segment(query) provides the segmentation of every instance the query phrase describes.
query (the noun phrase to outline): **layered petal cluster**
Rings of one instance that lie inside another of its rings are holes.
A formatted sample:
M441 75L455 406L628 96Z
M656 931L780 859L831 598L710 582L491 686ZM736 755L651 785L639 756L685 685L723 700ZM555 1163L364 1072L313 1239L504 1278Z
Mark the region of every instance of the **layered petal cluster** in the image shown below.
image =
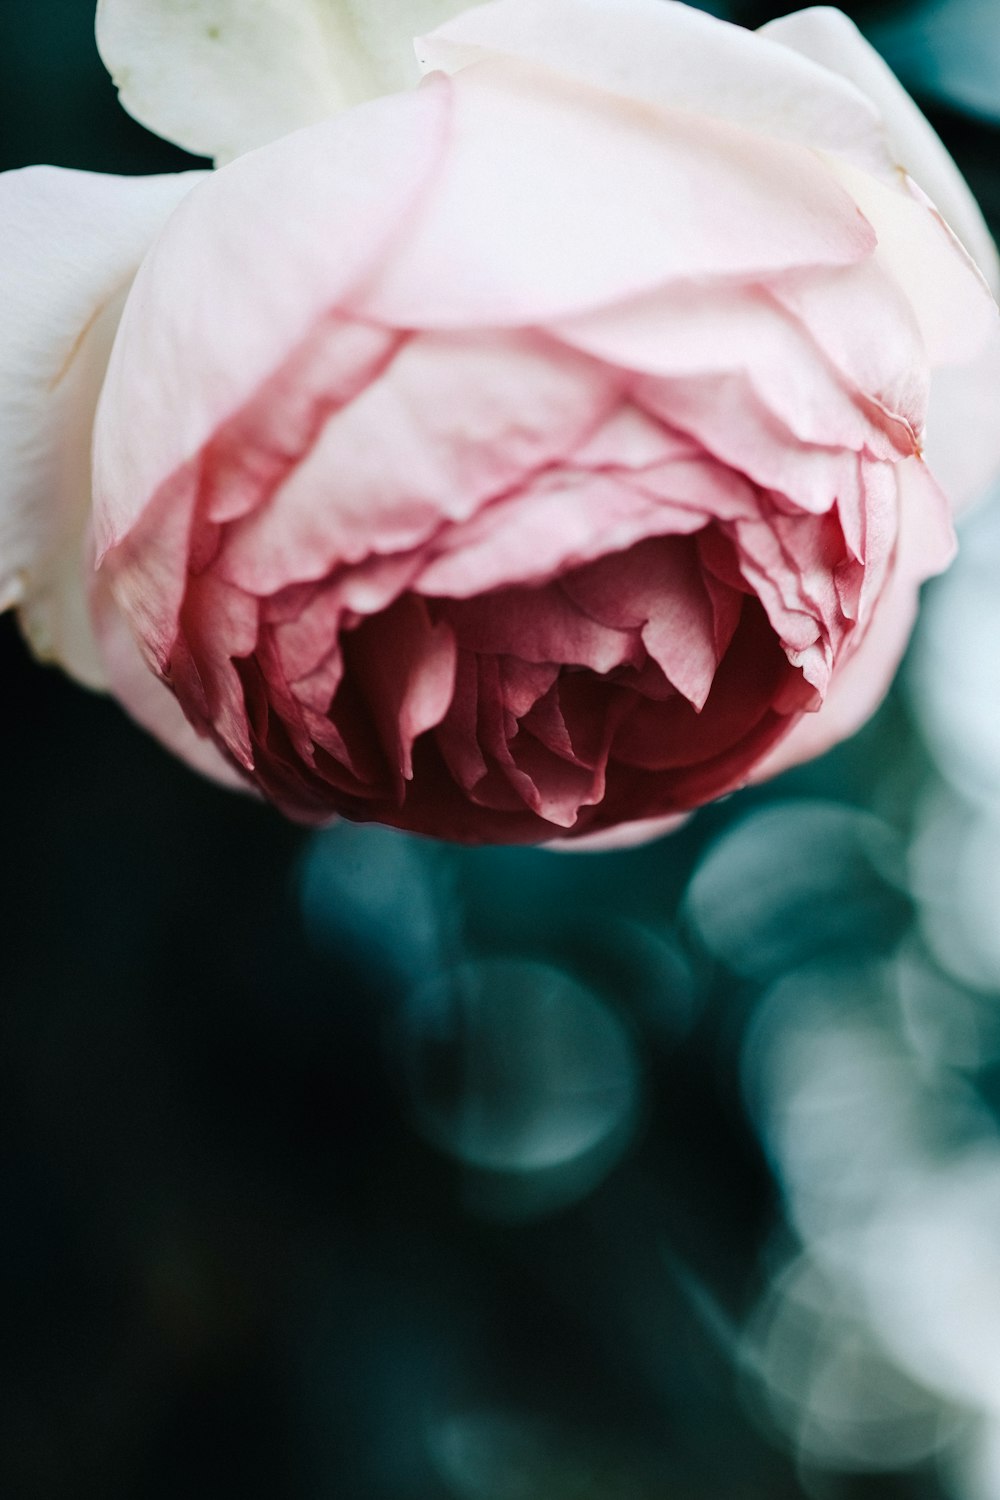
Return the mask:
M148 709L149 685L183 709L184 734L295 817L309 822L340 814L464 841L580 840L672 817L829 745L859 725L883 695L907 639L921 582L951 558L950 508L935 476L972 490L1000 458L976 403L1000 390L993 248L966 188L923 119L843 16L812 11L752 34L666 0L498 0L456 17L417 45L424 83L302 128L236 158L186 191L141 264L120 317L94 425L92 625L112 688L163 737L190 756L176 723Z

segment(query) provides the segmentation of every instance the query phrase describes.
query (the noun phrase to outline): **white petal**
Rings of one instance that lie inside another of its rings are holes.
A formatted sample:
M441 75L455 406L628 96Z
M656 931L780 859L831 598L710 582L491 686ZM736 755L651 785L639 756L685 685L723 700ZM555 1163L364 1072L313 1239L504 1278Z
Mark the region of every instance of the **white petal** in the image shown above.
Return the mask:
M645 104L694 112L730 121L795 144L836 151L869 170L888 174L893 168L878 113L862 92L838 75L763 37L671 0L507 0L498 0L467 11L418 43L421 65L453 72L491 54L515 57Z
M996 328L986 348L971 362L963 366L942 368L934 372L924 449L928 465L944 489L957 513L965 511L972 503L984 499L1000 470L1000 327Z
M928 195L979 266L995 294L1000 286L1000 269L996 248L970 189L936 133L877 52L843 13L830 7L816 7L776 20L761 28L760 34L776 41L853 82L877 107L888 131L900 166Z
M97 31L99 50L119 89L122 104L141 123L192 152L225 161L303 126L323 120L345 107L414 84L419 77L412 40L421 31L439 24L462 8L462 0L240 0L98 0Z
M25 630L39 655L58 660L83 680L97 686L102 676L87 628L83 588L83 538L90 510L90 436L94 412L124 296L143 254L173 208L201 174L146 178L116 178L39 166L0 175L0 283L4 287L0 323L0 608L20 605Z

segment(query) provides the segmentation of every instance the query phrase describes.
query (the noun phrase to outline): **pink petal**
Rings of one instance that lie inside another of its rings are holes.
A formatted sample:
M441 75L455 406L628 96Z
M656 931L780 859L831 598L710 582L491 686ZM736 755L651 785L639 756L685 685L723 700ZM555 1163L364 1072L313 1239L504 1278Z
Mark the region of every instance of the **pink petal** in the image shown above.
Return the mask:
M641 376L633 388L633 400L670 425L690 433L714 458L746 475L756 486L780 492L793 505L818 515L830 509L839 495L856 487L857 456L852 450L801 444L762 402L746 378L736 374L717 376L695 376L678 381Z
M230 788L251 791L250 785L221 753L212 740L197 732L186 718L175 695L149 668L103 581L99 579L92 593L92 620L111 689L131 717L176 755L201 773Z
M575 837L562 837L554 839L544 846L558 853L594 853L613 852L631 848L647 843L676 831L690 820L690 814L683 813L622 823L603 832Z
M853 266L791 273L775 280L769 287L770 296L805 326L822 356L829 360L853 392L880 403L886 411L904 419L916 434L923 430L929 400L930 376L928 358L914 308L895 279L877 257Z
M561 338L610 363L657 376L683 378L738 372L769 411L801 442L860 449L866 445L886 456L893 451L885 439L888 420L882 411L871 412L833 371L804 330L761 287L671 287L557 326ZM852 342L861 345L886 334L877 326L869 328L855 315ZM913 433L903 427L893 448L913 452ZM903 332L912 330L913 316L903 303ZM917 369L924 362L917 340Z
M512 498L496 502L463 525L448 529L440 543L446 550L429 560L416 579L415 587L424 594L464 598L507 585L545 582L562 572L610 552L621 552L646 535L694 531L704 524L706 513L669 503L611 475L591 475L556 470Z
M393 257L355 305L358 311L397 327L450 327L538 323L572 315L676 281L738 275L744 279L794 266L849 264L871 253L875 238L856 207L814 152L681 110L638 109L608 94L510 62L489 60L454 75L455 117L449 150L401 256Z
M560 669L558 665L527 663L516 657L508 656L500 659L500 683L505 709L516 719L520 719L537 705L539 700L546 696L558 677Z
M895 564L876 607L872 611L870 625L846 661L838 665L821 708L804 716L790 733L753 771L753 781L763 781L802 761L816 757L858 730L871 716L887 692L906 645L916 613L919 584L931 574L945 569L953 556L954 540L947 504L925 466L915 458L897 466L900 512L899 546Z
M401 552L420 544L446 520L462 521L490 499L563 454L593 428L616 398L616 378L598 365L529 331L478 335L422 335L409 340L378 379L327 420L303 460L261 508L230 528L218 566L227 578L253 593L271 593L289 582L320 578L342 564L362 562L369 554Z
M584 438L571 455L572 464L588 470L604 469L645 470L656 464L701 457L701 450L692 440L654 420L629 402L614 408L605 420Z
M189 714L195 708L213 727L237 762L250 770L254 763L243 685L233 662L250 656L256 648L259 634L259 611L256 600L210 574L190 581L181 617L181 634L171 650L169 676Z
M479 659L477 735L484 753L530 811L554 826L572 828L582 807L596 804L603 794L607 746L613 730L614 717L606 712L607 706L600 694L596 720L603 743L586 765L561 747L555 751L529 730L530 717L522 725L508 723L502 711L501 663L491 656Z
M773 738L779 731L770 726L774 701L782 696L787 685L799 679L788 664L758 606L747 604L732 644L715 677L712 691L700 715L680 697L663 704L638 700L630 717L618 728L612 748L613 760L648 771L675 773L672 785L676 810L695 805L704 796L720 795L719 766L725 767L721 778L747 779L759 755L758 730Z
M435 740L453 777L466 794L473 794L487 776L488 768L478 737L478 661L474 652L460 648L457 656L455 680L451 705L435 735ZM507 786L507 802L511 803L511 792ZM516 797L511 804L516 805Z
M411 94L386 98L278 141L213 174L189 197L145 261L125 309L98 416L95 451L98 547L102 552L122 541L153 497L284 364L322 318L341 304L395 243L440 160L448 128L450 88L444 80Z

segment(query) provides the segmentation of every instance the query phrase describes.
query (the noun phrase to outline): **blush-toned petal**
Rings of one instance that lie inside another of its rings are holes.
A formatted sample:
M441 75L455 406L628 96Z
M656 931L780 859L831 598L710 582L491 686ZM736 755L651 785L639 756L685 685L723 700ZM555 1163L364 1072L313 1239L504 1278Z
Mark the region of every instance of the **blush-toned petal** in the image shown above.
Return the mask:
M226 161L357 103L413 85L419 77L412 38L461 9L459 0L240 0L98 0L97 35L101 55L119 89L122 104L142 124L193 153Z
M1000 469L1000 321L979 280L932 210L904 199L902 209L890 203L892 223L883 219L883 207L868 205L882 239L878 252L868 261L852 267L796 273L774 281L770 294L802 321L824 354L850 381L908 419L921 439L928 462L956 511L981 498ZM928 353L947 358L930 371ZM905 222L895 227L896 212L901 211Z
M209 739L198 734L186 718L174 694L150 669L103 580L97 575L90 600L91 616L105 674L111 691L133 719L171 751L195 769L226 786L250 792L251 787Z
M394 256L367 290L358 310L397 327L454 327L547 322L637 294L670 281L735 275L743 279L794 266L848 264L865 258L875 246L872 231L818 154L798 145L760 137L723 120L679 110L638 108L606 92L502 58L491 58L453 74L455 109L451 143L421 213L414 220L403 255Z
M765 610L776 635L791 660L802 667L806 676L813 681L817 667L825 679L828 675L817 662L815 648L823 635L819 612L810 598L801 572L774 523L776 518L771 516L749 523L740 523L734 530L741 572L752 586ZM820 532L820 525L812 518L797 517L797 521L807 534Z
M874 257L853 266L791 274L777 279L768 287L768 295L804 326L821 356L832 364L852 390L906 421L918 435L926 422L930 390L930 368L915 309L887 268Z
M448 529L441 539L441 550L431 557L415 579L414 587L424 594L465 598L502 585L543 582L560 572L611 552L621 552L645 536L693 532L705 523L706 513L695 505L674 504L614 475L559 472L542 475L536 483L478 513L470 522Z
M961 364L973 358L986 344L999 314L988 286L976 264L938 212L913 182L908 194L889 187L847 165L838 162L835 172L876 232L878 243L874 258L879 266L893 276L914 308L931 364Z
M448 120L448 83L380 100L246 156L208 177L181 207L145 261L127 302L109 369L95 431L96 540L102 553L122 539L164 482L195 457L223 423L234 418L266 380L280 372L328 314L366 277L399 235L444 146Z
M884 410L875 411L860 398L878 394L849 388L817 353L816 344L762 287L681 287L662 288L644 297L557 325L558 336L608 362L662 377L684 377L741 372L758 397L797 440L854 449L886 447L886 438L904 450L913 451L913 431L887 432L891 419ZM869 330L859 326L854 333L859 343L869 339Z
M631 471L646 470L659 463L701 457L701 451L697 444L680 433L672 432L627 402L615 407L605 421L601 423L569 457L570 465L581 468Z
M1000 266L995 245L971 191L939 137L881 57L847 16L835 8L813 7L766 24L757 35L778 43L852 83L876 106L885 125L897 163L921 186L970 253L995 293L1000 287Z
M41 657L57 660L90 685L100 685L100 673L83 606L84 534L90 510L91 426L124 294L156 233L202 174L141 178L114 177L38 166L0 175L0 279L4 288L0 324L0 608L20 604L26 632Z
M761 488L777 490L796 506L819 514L830 509L837 497L855 485L858 457L853 451L805 444L795 439L758 396L749 380L742 373L717 376L693 376L682 379L641 378L635 383L634 400L672 426L692 434L716 459L740 471Z
M891 161L875 109L864 93L847 80L761 36L670 0L525 0L500 0L463 12L417 44L423 67L455 70L492 54L517 57L644 104L672 107L727 120L781 140L845 153L869 169L891 171Z
M253 770L254 759L243 684L235 663L251 655L258 641L260 623L256 600L220 582L210 572L191 580L181 619L181 632L165 663L169 679L193 723L202 731L212 727L236 761L247 770Z
M618 381L613 372L532 332L420 335L407 341L378 377L325 423L305 457L262 508L231 528L217 566L231 580L256 593L272 593L287 583L321 577L340 565L413 548L448 522L463 522L484 504L560 458L590 431L616 401Z
M955 550L948 505L925 464L914 458L896 466L900 514L898 547L893 569L872 614L867 630L851 656L838 665L825 700L817 711L804 714L798 724L754 770L752 781L763 781L794 765L817 756L857 731L870 717L887 693L908 641L916 614L920 583L947 567Z
M536 713L530 714L519 724L510 721L504 710L502 686L504 675L503 664L492 657L478 662L478 697L477 734L486 762L494 768L494 788L498 774L526 807L552 826L568 828L574 826L581 808L599 802L604 790L604 772L612 724L607 714L596 713L594 726L599 740L591 755L583 759L574 754L569 740L551 745L551 725L539 724Z

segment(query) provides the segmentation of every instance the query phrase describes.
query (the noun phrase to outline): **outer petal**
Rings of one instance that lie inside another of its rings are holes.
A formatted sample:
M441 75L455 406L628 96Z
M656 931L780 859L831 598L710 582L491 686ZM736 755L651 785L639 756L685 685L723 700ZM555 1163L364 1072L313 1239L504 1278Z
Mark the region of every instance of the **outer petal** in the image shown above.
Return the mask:
M903 290L915 312L932 366L964 364L979 354L987 344L997 319L997 307L981 273L941 216L913 183L911 193L896 192L850 167L838 163L836 173L877 233L878 245L874 257L880 268L888 272Z
M836 669L823 706L816 712L804 714L794 729L754 771L752 782L764 781L784 770L820 755L857 731L870 718L886 694L903 655L916 614L920 584L949 565L955 549L946 503L925 465L915 458L896 465L900 510L900 536L894 568L874 611L871 625L853 655Z
M985 350L967 365L940 369L934 373L925 447L927 461L958 512L964 511L970 503L983 498L1000 467L1000 328L998 323Z
M294 358L324 316L348 299L389 250L438 160L447 135L449 85L441 84L379 101L262 149L211 175L175 216L143 265L126 306L107 377L95 434L95 526L99 555L124 538L165 480L177 474L225 422Z
M307 454L267 502L231 527L214 569L231 583L254 594L271 594L290 583L321 579L344 562L355 564L374 554L402 553L422 544L446 522L464 522L488 501L521 483L526 474L558 461L605 413L616 397L614 374L530 332L508 332L489 336L413 336L382 375L327 421Z
M120 703L137 722L181 759L197 770L226 786L247 791L249 786L211 741L198 735L186 718L175 696L148 667L127 625L119 612L103 579L97 574L90 600L90 612L109 686Z
M691 814L672 814L659 818L654 818L625 823L599 833L575 838L569 837L555 839L541 847L560 853L598 853L622 851L648 843L677 830L690 820Z
M461 9L461 0L252 0L99 0L96 31L101 55L118 86L123 106L146 126L191 151L225 161L349 106L416 82L412 37Z
M874 235L857 207L814 150L760 137L725 121L679 109L638 107L598 88L531 67L517 59L490 57L453 75L454 123L450 147L404 248L372 283L357 310L398 327L475 327L547 322L632 296L672 281L734 276L744 280L802 266L852 264L874 250Z
M846 16L834 9L816 7L767 24L761 32L853 81L879 107L901 166L929 197L979 267L995 296L1000 288L1000 266L996 248L971 191L940 139L885 63ZM927 457L957 509L981 495L1000 465L1000 427L995 418L1000 406L1000 326L983 316L982 322L989 335L986 347L965 364L953 365L935 374L927 425ZM921 257L904 249L906 259L918 264Z
M995 293L1000 287L1000 268L996 248L971 191L938 136L881 57L843 13L830 7L816 7L767 23L758 34L779 43L854 83L877 107L889 133L898 162L931 199L972 256Z
M496 0L460 15L417 44L422 66L453 71L492 54L519 58L646 104L680 109L730 121L792 143L840 152L867 169L890 173L893 166L877 113L863 93L835 73L768 40L672 0L510 0Z
M979 498L1000 467L1000 427L994 415L1000 407L1000 315L983 277L949 227L914 185L912 197L890 191L871 178L843 165L837 171L875 229L879 242L874 261L893 276L914 309L933 370L926 424L926 449L935 471L956 510Z
M682 287L664 289L634 302L614 305L590 316L557 326L559 336L611 363L650 374L681 378L741 371L763 404L802 442L859 449L882 436L873 428L873 414L863 411L861 397L894 397L901 382L887 381L866 391L837 378L804 328L760 288ZM918 398L892 415L922 429L924 407ZM884 357L887 365L893 353L892 336L906 347L910 330L904 318L899 334L889 319ZM857 318L843 342L864 344L870 335ZM896 441L903 446L909 436L900 430Z
M123 295L154 235L201 174L125 179L40 166L0 175L0 281L4 289L0 319L0 608L21 605L23 622L39 655L58 659L84 681L99 684L102 674L87 631L82 589L82 538L90 508L90 430Z

